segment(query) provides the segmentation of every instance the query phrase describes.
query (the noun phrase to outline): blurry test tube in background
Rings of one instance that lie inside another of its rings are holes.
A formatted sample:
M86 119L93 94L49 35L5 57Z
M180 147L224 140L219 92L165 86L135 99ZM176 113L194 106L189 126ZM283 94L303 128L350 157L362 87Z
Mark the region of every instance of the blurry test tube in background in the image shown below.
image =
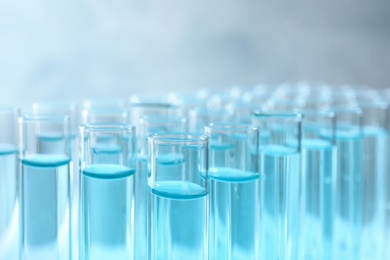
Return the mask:
M210 205L210 259L259 259L260 232L260 211L261 203L260 199L259 156L258 152L259 148L259 136L258 129L247 125L217 125L205 126L205 134L210 137L209 150Z
M19 195L19 170L18 147L18 123L19 109L15 107L0 107L0 123L1 127L0 134L0 260L19 259Z

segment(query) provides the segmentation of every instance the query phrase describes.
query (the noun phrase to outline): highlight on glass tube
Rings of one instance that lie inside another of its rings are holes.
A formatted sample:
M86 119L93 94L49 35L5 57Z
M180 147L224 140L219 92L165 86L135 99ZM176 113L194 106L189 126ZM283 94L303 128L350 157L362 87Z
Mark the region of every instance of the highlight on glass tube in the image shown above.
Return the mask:
M374 101L366 103L360 103L359 105L363 113L363 127L362 131L364 156L362 156L362 164L361 193L362 199L361 203L362 207L361 212L361 239L360 243L361 253L361 259L373 258L376 259L385 259L385 252L388 245L389 238L386 239L386 182L388 175L388 133L386 128L388 108L387 104L380 101Z
M308 110L300 110L299 112L303 114L302 125L301 156L301 165L302 169L301 182L301 205L300 221L304 224L300 226L300 232L299 259L332 259L331 251L332 253L334 204L334 192L336 189L336 163L335 158L336 154L335 137L336 118L334 114L330 112L323 112Z
M209 150L210 205L210 234L209 249L210 259L259 259L260 233L260 191L259 156L258 152L259 146L259 134L258 129L249 125L211 125L205 128L205 135L210 137Z
M203 135L173 134L156 134L149 137L150 153L150 175L148 179L151 200L150 211L150 253L151 259L184 259L188 258L197 259L208 259L208 175L207 171L208 163L207 153L208 137Z
M79 245L79 259L134 259L134 214L133 210L134 196L135 150L135 128L128 124L88 124L80 127L80 135L81 139L80 146L81 161L80 200L80 211L79 228L80 232Z
M336 169L334 197L333 233L332 236L332 259L357 259L360 251L359 241L360 237L361 201L361 171L362 166L361 162L362 158L362 135L361 131L362 117L361 110L356 108L347 108L331 107L330 111L334 113L336 117L336 121L335 142L337 151L336 156ZM325 131L324 137L330 138Z
M0 107L0 124L2 127L0 131L0 213L0 259L19 259L19 213L18 178L19 171L18 162L18 124L19 109L15 107Z
M299 197L300 191L299 182L301 174L300 164L301 136L301 123L302 115L294 113L270 113L254 112L252 120L252 124L258 127L260 134L260 176L263 180L261 183L261 210L262 212L260 228L261 232L260 236L260 249L261 259L296 259L298 253L299 211Z
M69 192L70 186L70 133L69 116L43 115L26 115L19 119L21 130L20 141L20 145L22 169L20 182L21 192L21 204L20 208L21 228L21 259L70 259L70 196ZM42 142L42 136L49 136L54 139L49 142Z
M137 159L137 171L135 175L135 181L137 185L135 185L135 235L137 239L135 241L135 258L138 259L148 258L149 253L148 242L149 241L148 234L148 223L149 197L149 190L147 182L149 173L148 150L148 137L150 134L163 133L173 133L186 132L186 119L181 117L171 117L152 115L144 116L139 120L138 134L139 133L138 142L139 140ZM174 156L173 161L177 159ZM165 163L169 164L168 161Z

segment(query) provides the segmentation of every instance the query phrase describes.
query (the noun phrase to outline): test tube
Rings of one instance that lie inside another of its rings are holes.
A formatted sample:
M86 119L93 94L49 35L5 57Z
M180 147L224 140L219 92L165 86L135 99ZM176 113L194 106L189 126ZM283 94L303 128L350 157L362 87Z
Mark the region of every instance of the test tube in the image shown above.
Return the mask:
M209 191L208 184L208 160L207 155L208 137L203 135L173 134L156 134L149 136L151 172L147 182L150 188L151 207L150 237L151 243L151 259L208 259L208 195ZM172 161L173 156L176 160Z
M0 131L0 213L0 259L19 259L19 215L18 177L19 172L18 163L18 127L17 122L19 114L19 109L15 107L0 107L0 124L2 127Z
M258 129L249 125L212 125L205 128L205 135L210 137L209 151L210 205L210 259L259 259L259 244L260 204L260 182L258 150L259 135Z
M386 204L387 202L386 209L386 227L387 237L390 237L390 153L388 150L387 167L387 184L386 184L387 195ZM387 123L386 127L388 135L390 132L390 89L385 89L382 93L385 97L386 102L388 107L387 110L387 119L386 121ZM386 257L390 260L390 247L387 247L387 253ZM388 138L388 147L390 147L390 138Z
M303 114L302 125L301 156L302 173L301 182L301 211L300 220L302 224L300 228L300 238L299 259L331 259L333 230L334 198L336 170L336 162L335 158L336 154L335 136L336 119L334 113L308 110L298 110Z
M148 219L149 221L149 190L147 182L150 168L148 158L148 137L150 134L163 133L177 133L186 131L186 119L181 117L171 117L167 118L164 116L149 115L151 116L144 116L140 119L138 124L139 126L139 147L137 157L137 171L135 175L135 234L137 238L135 241L135 258L138 259L148 258L149 254L148 236L149 232L148 228L149 226ZM171 157L174 162L176 157Z
M387 104L379 101L373 101L369 103L362 103L359 105L363 113L363 147L364 155L362 158L363 165L362 169L361 190L362 194L361 237L360 245L361 251L361 259L385 259L385 250L388 245L388 239L386 244L385 232L386 228L386 183L388 151L388 132L386 131L387 109Z
M51 102L34 102L32 105L32 114L39 114L64 115L69 116L70 124L70 148L71 152L70 171L71 208L71 243L72 241L71 250L72 258L76 258L78 255L78 251L77 247L78 243L78 233L77 228L78 220L78 201L79 175L78 160L79 156L78 141L78 127L79 123L78 112L79 112L78 107L75 103L62 101ZM53 138L56 136L51 133L47 134L44 134L39 137L39 146L44 147L55 147L51 144L57 143L55 142L61 143L61 138Z
M21 222L21 259L70 259L70 164L70 134L69 117L60 115L26 115L18 120L21 126L20 145L20 156L22 165L22 169L20 182L21 198L20 214ZM40 144L40 137L44 134L49 132L58 137L52 148L48 144L43 150Z
M81 260L88 259L134 259L134 195L135 151L135 128L128 124L110 124L99 123L80 126L80 138L85 141L80 142L81 157L80 204L80 221L79 257ZM101 136L110 136L111 143L102 142Z
M149 258L148 227L148 215L149 192L147 183L147 179L149 174L148 149L148 135L157 131L175 131L180 129L186 122L180 122L180 119L176 116L178 108L170 103L150 100L142 100L137 96L132 96L130 102L129 110L131 123L136 127L137 157L137 168L135 176L135 181L137 184L135 187L135 233L137 238L135 241L135 258L138 259Z
M360 247L359 248L361 209L361 187L362 133L361 134L362 118L361 110L357 108L346 108L334 107L330 109L336 116L336 129L335 134L337 154L336 155L336 178L334 214L333 245L332 259L358 259Z
M294 113L263 113L258 111L253 113L252 124L258 127L263 136L260 139L260 178L262 179L261 186L261 208L262 214L260 228L261 235L260 242L260 259L296 259L298 253L299 205L299 199L300 189L299 184L301 173L300 163L301 143L301 121L302 115Z

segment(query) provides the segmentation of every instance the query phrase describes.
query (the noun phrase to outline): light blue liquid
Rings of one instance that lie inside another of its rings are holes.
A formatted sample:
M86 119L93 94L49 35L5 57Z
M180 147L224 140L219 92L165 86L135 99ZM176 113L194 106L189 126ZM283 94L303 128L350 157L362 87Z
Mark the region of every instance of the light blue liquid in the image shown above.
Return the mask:
M79 182L80 178L79 165L78 161L79 159L79 149L77 148L79 145L79 140L76 134L72 134L71 139L69 144L70 146L70 153L72 159L70 163L70 183L71 205L71 250L72 256L71 254L71 259L77 259L78 255L78 236L79 238L78 229L78 225L79 211L78 213L79 205Z
M158 181L177 179L181 180L181 176L183 171L182 166L183 168L184 159L183 154L175 153L165 153L167 154L162 154L157 156L156 161L156 170L159 174L158 173L159 178Z
M65 147L66 143L64 139L63 133L59 132L46 132L39 135L38 136L38 141L37 145L39 155L40 154L62 154L66 152L68 148Z
M151 259L194 259L198 260L203 259L208 259L208 254L207 250L208 246L208 195L206 189L194 183L183 181L162 181L160 182L155 182L153 186L150 190L151 202Z
M92 147L91 156L92 157L91 161L95 163L103 163L116 164L120 164L121 160L122 151L121 147L115 144L111 144L99 143L97 144L96 144Z
M228 165L228 164L230 160L231 154L230 152L233 152L234 146L232 143L212 142L210 144L210 156L209 160L213 167L222 167Z
M386 177L387 171L388 135L386 131L380 128L374 127L363 127L363 139L364 155L362 158L363 163L362 182L362 225L360 246L361 248L361 259L384 259L385 249L390 246L390 238L385 238L386 234Z
M148 233L149 235L149 211L148 211L150 203L149 198L149 186L147 185L147 181L149 173L148 168L148 162L147 157L139 156L137 163L137 170L135 174L135 213L135 241L135 259L148 259L149 251L148 244L149 238Z
M359 250L360 225L361 197L361 152L362 144L361 135L356 131L346 131L339 128L336 132L337 161L335 201L334 230L334 238L333 259L357 259Z
M62 155L37 154L26 157L22 160L21 199L22 257L24 259L70 259L70 207L69 164L70 160L68 156Z
M260 148L261 175L261 199L262 215L260 228L261 232L260 251L261 256L260 259L292 259L296 257L298 246L298 232L299 194L300 164L300 155L297 150L286 146L278 145L269 145Z
M86 167L82 173L81 186L80 230L81 234L80 241L80 259L133 259L134 248L133 205L133 182L135 170L122 165L104 164L94 164Z
M300 219L303 224L300 228L300 259L331 259L331 250L333 223L333 175L334 165L333 152L334 148L329 141L318 139L302 139L301 143L302 147L301 158L302 162L301 203L302 211Z
M238 169L218 167L219 168L210 168L209 172L210 182L210 259L258 259L260 208L260 200L259 173L239 170Z
M11 145L1 144L0 147L0 259L18 259L18 232L19 234L18 223L19 219L18 214L18 192L17 187L18 183L17 150L15 146Z
M150 249L149 246L149 225L150 213L149 215L150 200L149 187L147 182L149 175L149 170L147 158L140 156L137 161L137 172L135 175L135 230L136 237L135 244L135 259L144 259L148 258ZM162 177L158 180L180 179L184 160L183 154L171 153L158 156L157 161L156 170L160 172L159 176Z

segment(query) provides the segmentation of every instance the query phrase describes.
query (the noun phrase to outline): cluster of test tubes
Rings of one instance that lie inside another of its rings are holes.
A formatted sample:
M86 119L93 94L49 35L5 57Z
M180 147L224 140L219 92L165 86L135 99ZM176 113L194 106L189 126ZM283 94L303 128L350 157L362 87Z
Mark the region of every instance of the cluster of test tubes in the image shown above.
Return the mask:
M390 259L390 166L389 140L390 122L390 89L376 89L360 86L297 83L273 86L233 87L221 91L199 90L189 94L174 92L158 97L132 95L127 99L87 99L77 103L55 102L37 102L22 108L0 106L0 238L0 260L71 259L113 259L168 260L183 259L246 260L250 259L281 260L287 259L318 260Z

